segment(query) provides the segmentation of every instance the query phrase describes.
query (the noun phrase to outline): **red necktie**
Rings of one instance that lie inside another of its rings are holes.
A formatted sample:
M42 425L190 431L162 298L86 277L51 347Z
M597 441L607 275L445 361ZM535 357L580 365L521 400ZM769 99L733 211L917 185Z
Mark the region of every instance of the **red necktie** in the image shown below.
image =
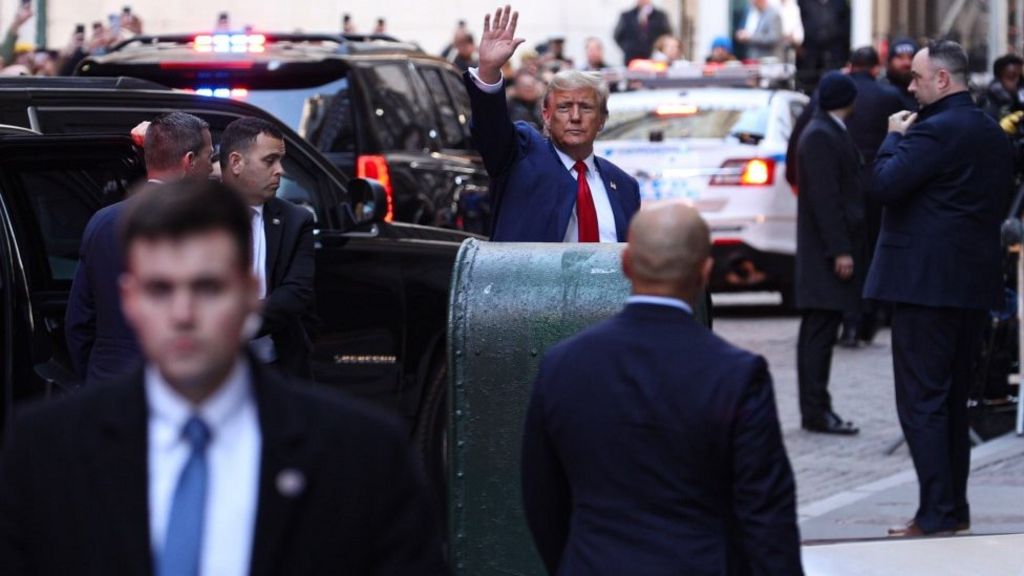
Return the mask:
M578 242L599 242L597 213L590 188L586 178L587 167L583 161L577 161L574 167L577 173L578 186L576 207L578 226Z

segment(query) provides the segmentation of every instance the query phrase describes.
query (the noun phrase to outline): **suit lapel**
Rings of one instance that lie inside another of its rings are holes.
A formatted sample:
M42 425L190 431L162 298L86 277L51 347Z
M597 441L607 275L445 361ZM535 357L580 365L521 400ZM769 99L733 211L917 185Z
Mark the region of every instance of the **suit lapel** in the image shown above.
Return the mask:
M274 274L277 258L281 247L283 228L280 200L273 198L264 205L263 223L266 242L265 274L268 294L275 284Z
M147 412L142 373L140 369L130 381L107 385L119 387L116 394L110 394L108 402L100 407L94 436L83 432L85 454L95 454L90 475L96 482L94 493L105 534L97 540L112 543L118 548L111 553L125 569L125 573L152 574L152 554L150 540L148 496L148 435Z
M628 223L621 203L621 199L617 184L608 175L608 171L603 168L603 160L595 155L594 162L605 188L610 205L613 212L617 237L619 241L624 241Z
M286 385L257 363L250 361L253 372L253 384L256 395L262 439L258 505L251 562L251 575L258 576L280 573L284 543L294 514L304 502L311 464L301 448L306 436L306 430L303 419L296 413L284 390Z
M567 229L575 207L577 191L577 181L573 177L572 172L566 169L561 158L556 150L552 141L549 139L547 140L550 152L554 159L557 167L562 174L561 178L566 184L558 184L559 191L566 191L558 195L556 207L556 214L558 215L557 232L558 241L562 241Z

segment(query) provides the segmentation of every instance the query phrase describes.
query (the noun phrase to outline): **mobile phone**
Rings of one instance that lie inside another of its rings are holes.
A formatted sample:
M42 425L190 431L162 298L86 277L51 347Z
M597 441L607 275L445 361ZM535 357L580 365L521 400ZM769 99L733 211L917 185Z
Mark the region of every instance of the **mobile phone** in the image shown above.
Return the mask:
M122 13L127 16L131 14L131 7L126 5L126 6L123 7Z
M75 34L84 34L85 30L85 25L83 24L77 24L75 27Z

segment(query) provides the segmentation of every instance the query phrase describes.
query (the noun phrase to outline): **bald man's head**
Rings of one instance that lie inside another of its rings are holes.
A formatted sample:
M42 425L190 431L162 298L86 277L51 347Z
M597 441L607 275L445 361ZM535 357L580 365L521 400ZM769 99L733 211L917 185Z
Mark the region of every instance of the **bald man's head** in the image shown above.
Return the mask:
M624 272L633 284L634 294L673 295L687 299L703 288L710 270L710 238L708 226L695 209L683 202L673 201L652 204L644 207L633 219L629 228L628 246L623 254Z

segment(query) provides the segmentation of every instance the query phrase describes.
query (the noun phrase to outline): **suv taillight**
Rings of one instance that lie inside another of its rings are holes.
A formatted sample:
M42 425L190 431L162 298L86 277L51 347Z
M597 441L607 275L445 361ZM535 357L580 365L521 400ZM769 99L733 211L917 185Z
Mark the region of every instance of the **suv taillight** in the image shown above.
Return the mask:
M389 222L393 221L393 190L391 181L389 168L385 157L380 155L362 155L357 157L357 177L362 178L371 178L377 180L384 186L387 196L387 213L385 217L385 221Z
M753 158L755 159L735 159L727 160L721 167L722 173L714 175L709 182L711 186L769 186L774 183L775 161L771 159Z

